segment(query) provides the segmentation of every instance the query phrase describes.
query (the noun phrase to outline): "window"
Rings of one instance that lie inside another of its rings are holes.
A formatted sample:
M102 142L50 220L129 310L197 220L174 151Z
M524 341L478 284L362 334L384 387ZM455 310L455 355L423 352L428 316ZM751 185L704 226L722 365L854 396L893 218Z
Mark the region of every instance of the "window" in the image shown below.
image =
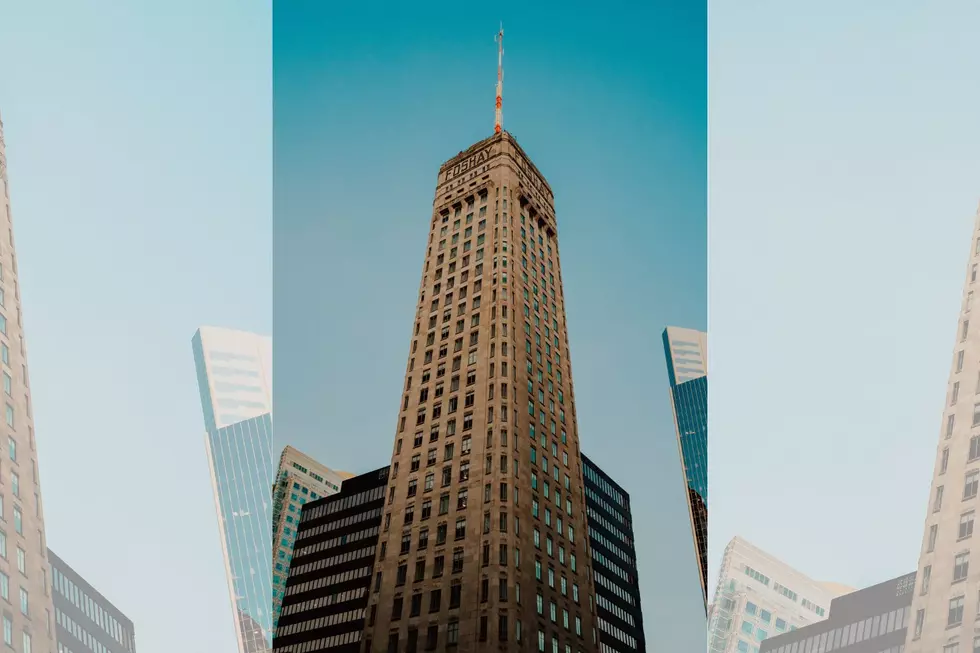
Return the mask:
M29 615L29 598L27 590L23 588L20 588L20 608L23 615Z
M949 604L947 626L953 626L962 623L963 619L964 605L964 596L961 595L950 600Z
M933 512L939 512L941 509L943 496L944 486L938 486L935 492L933 506Z
M959 524L958 539L963 539L970 538L972 535L974 527L974 521L975 513L971 511L961 515Z
M965 478L963 498L965 500L975 498L978 492L978 486L980 486L980 470L975 469L968 472Z
M969 551L956 555L954 559L953 582L963 581L967 578L969 567Z
M931 576L931 565L927 565L929 566L924 567L921 580L920 595L925 595L928 593Z
M449 622L447 629L447 645L455 646L458 645L459 637L459 621L454 619Z

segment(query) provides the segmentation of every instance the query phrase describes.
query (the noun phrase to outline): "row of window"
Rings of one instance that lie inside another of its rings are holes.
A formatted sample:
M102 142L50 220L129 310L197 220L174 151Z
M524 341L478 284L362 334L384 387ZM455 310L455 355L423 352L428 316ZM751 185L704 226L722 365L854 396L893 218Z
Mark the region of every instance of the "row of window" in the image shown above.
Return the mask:
M747 565L742 569L746 575L767 587L770 586L771 579L767 576ZM803 607L815 613L819 616L824 617L826 612L824 608L803 597L799 602ZM796 602L798 598L797 593L776 582L773 589L778 593Z
M812 635L803 640L783 645L769 653L830 653L907 627L911 608L905 607L836 628L826 632Z
M60 572L56 567L52 567L52 580L54 589L84 613L92 622L100 627L115 640L131 652L134 648L132 637L132 633L110 613L104 609L86 593L84 589L75 584L71 579Z

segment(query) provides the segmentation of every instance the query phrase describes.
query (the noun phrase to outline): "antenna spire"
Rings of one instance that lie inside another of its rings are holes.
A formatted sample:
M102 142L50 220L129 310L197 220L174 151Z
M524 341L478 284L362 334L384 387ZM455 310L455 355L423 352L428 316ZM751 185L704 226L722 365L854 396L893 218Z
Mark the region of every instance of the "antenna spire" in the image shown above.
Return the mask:
M496 88L495 124L494 129L495 134L502 132L502 100L503 78L503 66L502 62L504 53L503 46L503 39L504 33L501 22L500 29L495 39L498 44L498 76Z

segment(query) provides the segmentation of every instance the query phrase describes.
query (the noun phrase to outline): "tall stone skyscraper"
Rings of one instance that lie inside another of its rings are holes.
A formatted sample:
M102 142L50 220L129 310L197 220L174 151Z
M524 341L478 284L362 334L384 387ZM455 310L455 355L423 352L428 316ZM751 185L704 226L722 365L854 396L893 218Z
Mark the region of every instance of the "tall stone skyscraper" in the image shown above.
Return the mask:
M975 629L980 614L980 557L972 548L980 483L980 394L980 320L971 313L975 294L979 291L978 274L980 267L980 210L978 210L968 262L946 396L918 566L916 594L912 603L912 619L907 633L906 653L964 653L980 650L980 630Z
M583 479L569 357L554 202L549 184L508 132L501 130L444 163L439 172L403 388L399 403L391 467L364 649L377 652L415 650L597 651Z
M3 643L15 650L33 653L54 653L53 600L49 582L50 566L48 561L34 433L26 352L18 280L17 259L14 246L3 125L0 120L0 180L2 184L3 228L0 232L0 372L3 382L4 434L4 453L0 460L0 476L5 486L0 507L0 557L8 564L0 564L0 594L7 602L1 618Z

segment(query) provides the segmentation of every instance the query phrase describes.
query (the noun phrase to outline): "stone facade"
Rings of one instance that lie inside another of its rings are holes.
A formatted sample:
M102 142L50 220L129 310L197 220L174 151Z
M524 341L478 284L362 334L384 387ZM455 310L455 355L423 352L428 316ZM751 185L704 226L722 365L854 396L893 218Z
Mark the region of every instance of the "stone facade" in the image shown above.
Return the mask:
M977 277L980 266L980 212L978 210L966 273L946 400L941 424L918 567L916 594L912 603L912 615L907 634L906 653L965 653L980 649L980 556L973 552L974 528L980 482L980 398L976 394L980 389L980 318L971 316L974 295L980 288Z
M50 566L48 562L31 404L26 350L19 293L17 259L14 244L2 121L0 121L0 176L3 229L0 229L0 364L3 378L4 430L3 454L0 458L0 495L3 502L0 525L0 571L9 579L2 618L11 622L12 644L17 651L23 650L29 636L31 653L46 653L55 651L52 598L50 588Z
M592 581L585 520L585 498L569 358L553 196L550 187L511 135L504 131L463 151L440 167L403 392L399 406L388 493L363 651L540 650L595 651Z

